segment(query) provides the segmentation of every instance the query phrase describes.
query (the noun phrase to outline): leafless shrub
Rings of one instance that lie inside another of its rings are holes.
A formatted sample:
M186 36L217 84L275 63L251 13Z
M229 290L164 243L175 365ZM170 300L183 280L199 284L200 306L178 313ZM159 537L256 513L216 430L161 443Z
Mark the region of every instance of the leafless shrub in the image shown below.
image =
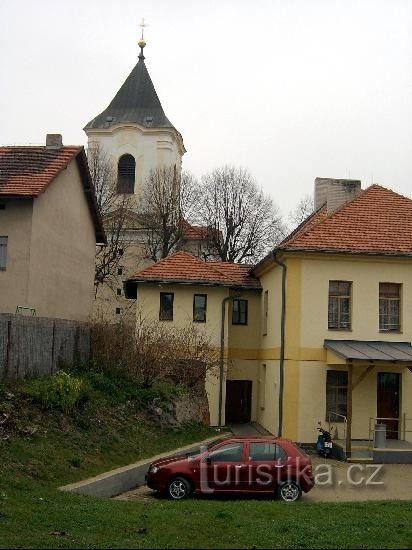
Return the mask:
M115 325L101 322L92 326L92 357L95 365L103 369L116 370L133 379L142 387L151 387L154 383L167 382L174 384L181 384L187 387L203 387L203 383L207 373L217 374L219 356L217 351L212 347L208 338L204 333L191 326L180 328L173 331L167 330L157 323L141 319L135 327L125 323L120 323Z

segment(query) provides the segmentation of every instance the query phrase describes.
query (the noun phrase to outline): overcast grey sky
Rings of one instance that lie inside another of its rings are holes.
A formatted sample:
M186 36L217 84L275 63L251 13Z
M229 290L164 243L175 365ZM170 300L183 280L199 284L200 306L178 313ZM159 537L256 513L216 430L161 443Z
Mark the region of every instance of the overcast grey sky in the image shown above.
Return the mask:
M304 194L312 191L315 176L360 178L364 187L375 181L411 197L412 191L412 0L406 0L246 0L14 0L10 2L0 0L0 103L1 107L0 144L42 143L47 132L62 132L65 144L87 143L82 127L106 107L137 61L140 19L145 17L149 25L146 30L146 63L167 116L182 134L187 150L183 166L198 176L216 166L228 163L247 167L286 214Z

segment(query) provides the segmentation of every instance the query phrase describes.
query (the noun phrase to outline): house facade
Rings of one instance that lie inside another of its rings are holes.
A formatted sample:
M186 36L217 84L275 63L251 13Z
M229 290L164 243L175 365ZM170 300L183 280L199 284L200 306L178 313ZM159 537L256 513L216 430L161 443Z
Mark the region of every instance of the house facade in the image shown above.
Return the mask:
M46 147L0 147L0 311L10 313L27 310L40 316L78 320L87 320L91 312L94 277L94 258L96 244L105 244L105 235L97 209L94 192L83 147L62 145L61 135L47 135Z
M376 423L386 423L388 439L412 440L412 201L376 184L362 191L358 181L316 178L315 184L315 212L271 253L248 272L260 283L252 296L241 293L247 301L247 319L242 327L233 322L234 289L227 290L232 297L226 305L228 326L225 332L224 408L225 418L221 423L255 420L270 432L301 442L314 442L319 421L325 425L331 422L336 440L368 440ZM194 292L175 278L174 292L185 295L180 315L189 321L191 313L191 296ZM146 284L138 281L138 302L145 312ZM152 287L151 309L158 312L160 288ZM222 295L210 296L207 292L208 308L220 306ZM216 424L216 400L214 396L210 401L211 421ZM162 282L162 292L168 292L173 269ZM219 331L218 317L213 330Z

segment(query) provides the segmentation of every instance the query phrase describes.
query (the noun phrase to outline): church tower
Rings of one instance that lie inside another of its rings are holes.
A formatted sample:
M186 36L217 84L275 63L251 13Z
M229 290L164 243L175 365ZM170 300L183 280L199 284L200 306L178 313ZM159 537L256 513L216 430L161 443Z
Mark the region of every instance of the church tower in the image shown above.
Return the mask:
M107 108L88 123L84 128L88 138L88 145L90 149L97 146L112 162L117 171L117 189L119 193L133 194L139 199L145 182L151 171L157 168L176 166L177 171L181 170L182 157L185 152L182 136L167 118L165 114L147 69L143 52L146 43L143 37L143 23L142 25L142 37L138 43L140 50L137 63Z

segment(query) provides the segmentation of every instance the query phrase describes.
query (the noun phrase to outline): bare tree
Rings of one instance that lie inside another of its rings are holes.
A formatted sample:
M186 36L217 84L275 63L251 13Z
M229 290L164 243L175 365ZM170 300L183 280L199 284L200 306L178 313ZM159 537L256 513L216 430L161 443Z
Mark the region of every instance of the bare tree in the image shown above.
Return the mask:
M314 203L312 195L307 194L301 199L294 210L289 213L289 218L293 225L295 227L301 224L309 215L313 213L314 209Z
M107 245L97 247L95 262L95 277L94 281L95 295L101 285L106 284L111 288L115 286L117 268L125 251L129 245L127 238L127 225L130 213L133 209L133 196L129 194L119 194L117 190L117 177L115 169L109 158L97 145L88 150L88 160L91 177L94 185L98 205L102 218L107 237Z
M146 181L140 213L141 224L146 228L147 233L146 248L147 256L154 261L167 257L172 252L179 248L183 236L185 220L191 217L195 201L195 192L196 186L193 176L186 172L180 173L175 166L158 168L152 171Z
M210 250L218 256L222 261L229 262L255 261L259 259L272 247L281 240L284 234L283 224L277 208L270 197L266 195L246 169L229 166L216 169L202 178L201 192L199 196L199 220L207 229L207 237Z

